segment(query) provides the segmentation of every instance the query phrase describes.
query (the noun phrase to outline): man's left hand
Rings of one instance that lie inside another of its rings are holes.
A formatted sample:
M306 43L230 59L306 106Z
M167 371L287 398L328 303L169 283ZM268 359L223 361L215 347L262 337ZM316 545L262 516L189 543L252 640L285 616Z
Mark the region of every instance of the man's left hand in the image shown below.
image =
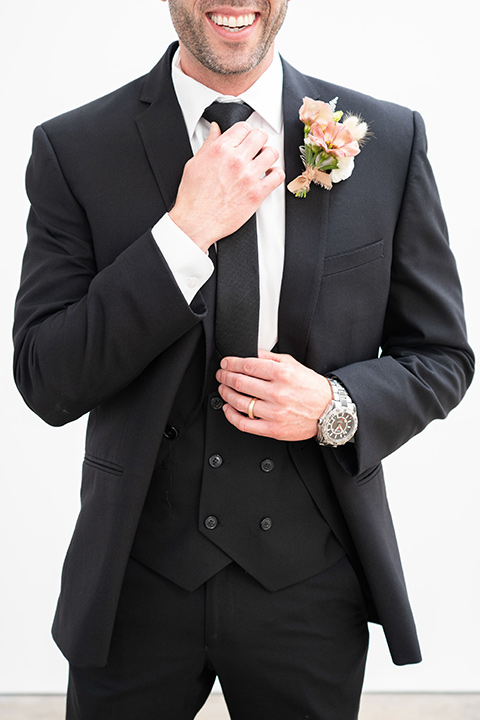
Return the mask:
M229 422L241 431L285 441L299 441L314 437L317 432L317 422L332 399L332 392L330 384L326 378L300 363L288 355L259 350L258 358L225 357L221 362L221 369L217 371L216 377L220 384L219 392L225 403L223 409ZM256 398L253 410L255 419L248 418L248 411L252 398Z

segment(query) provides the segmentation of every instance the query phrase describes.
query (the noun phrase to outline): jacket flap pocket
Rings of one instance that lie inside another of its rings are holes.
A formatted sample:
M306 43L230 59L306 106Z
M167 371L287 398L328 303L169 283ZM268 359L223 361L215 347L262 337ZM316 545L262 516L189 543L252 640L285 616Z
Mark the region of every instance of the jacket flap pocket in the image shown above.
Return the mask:
M123 475L124 470L122 466L107 460L99 458L85 452L84 463L99 470L112 474L119 476Z

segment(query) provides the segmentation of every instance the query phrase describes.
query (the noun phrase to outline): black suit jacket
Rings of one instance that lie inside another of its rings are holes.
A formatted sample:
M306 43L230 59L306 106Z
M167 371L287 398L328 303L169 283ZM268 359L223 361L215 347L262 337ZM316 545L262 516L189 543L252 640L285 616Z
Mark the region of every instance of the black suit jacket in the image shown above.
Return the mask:
M103 98L36 128L26 184L32 205L21 286L17 302L15 332L15 376L26 403L48 423L60 426L90 412L83 477L81 510L64 566L61 593L53 630L59 646L73 664L105 664L124 571L169 412L180 381L195 352L205 356L204 325L209 311L201 292L188 307L149 230L173 204L184 165L192 153L171 80L170 65L174 44L150 74ZM284 63L285 151L287 182L302 172L298 148L304 135L297 113L305 95L328 101L338 95L338 107L364 116L374 134L356 160L354 175L328 192L314 186L305 200L287 194L286 255L279 314L279 349L322 374L333 373L345 384L358 407L359 427L354 448L320 448L312 441L291 444L291 454L314 498L319 496L319 457L326 465L368 581L379 621L383 624L394 662L400 664L419 661L420 655L384 487L381 460L459 402L472 377L473 357L466 340L460 288L436 189L427 158L422 118L410 111L303 75Z

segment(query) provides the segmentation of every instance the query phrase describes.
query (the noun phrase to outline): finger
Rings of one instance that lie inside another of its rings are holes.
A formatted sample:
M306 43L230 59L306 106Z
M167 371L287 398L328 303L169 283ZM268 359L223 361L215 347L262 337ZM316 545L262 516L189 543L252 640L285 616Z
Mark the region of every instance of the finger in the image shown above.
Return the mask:
M252 171L254 175L260 177L270 170L279 157L279 152L275 149L269 146L264 146L252 162Z
M266 194L269 194L284 183L286 176L284 171L278 166L274 166L266 171L264 176L261 180Z
M267 403L255 396L241 394L229 387L224 385L220 385L219 392L223 400L239 412L249 416L249 410L253 413L255 418L265 418L268 416L263 414L266 409L267 411ZM252 409L252 401L255 400L255 401Z
M272 380L278 365L270 359L254 358L243 358L230 356L222 359L219 373L235 373L265 380ZM222 383L224 379L219 379L219 375L217 373L217 379ZM220 378L225 377L220 374Z
M244 137L237 147L248 160L252 160L259 154L266 144L268 140L268 134L264 131L258 128L254 128L246 135Z
M268 421L260 419L255 419L253 420L247 417L228 404L223 405L224 414L228 421L239 430L247 433L267 437L274 437L274 431L273 424Z
M230 389L235 392L250 399L254 397L267 401L272 401L271 390L272 383L268 381L237 373L228 373L223 375L221 381L218 376L219 385L219 391L223 398L228 401L224 394L224 387L226 390Z
M246 122L243 121L236 123L232 126L222 134L222 141L234 147L240 146L248 135L252 132L251 126Z

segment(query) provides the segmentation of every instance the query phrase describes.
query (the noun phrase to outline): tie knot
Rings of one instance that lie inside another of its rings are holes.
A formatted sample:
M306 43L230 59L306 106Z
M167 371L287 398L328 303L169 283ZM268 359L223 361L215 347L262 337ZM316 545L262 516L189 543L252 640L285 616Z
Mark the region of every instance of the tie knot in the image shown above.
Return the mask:
M248 104L241 102L231 102L223 103L216 101L205 109L203 116L207 121L211 122L216 121L219 125L222 133L236 123L245 120L253 113L253 109Z

